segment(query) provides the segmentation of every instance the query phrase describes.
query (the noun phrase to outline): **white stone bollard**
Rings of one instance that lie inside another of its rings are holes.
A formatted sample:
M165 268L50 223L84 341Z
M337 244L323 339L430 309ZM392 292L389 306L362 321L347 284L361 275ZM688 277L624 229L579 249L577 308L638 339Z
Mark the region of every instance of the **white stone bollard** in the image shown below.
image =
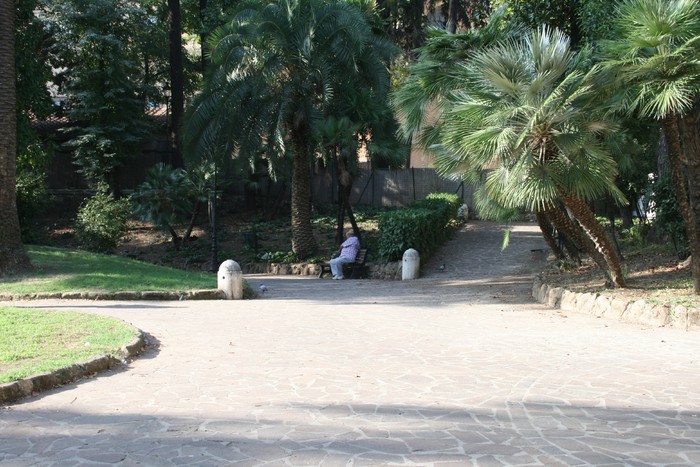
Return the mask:
M402 260L402 280L410 280L417 279L419 276L420 261L419 252L414 249L410 248L404 252Z
M243 299L243 276L241 268L239 264L232 260L225 260L220 266L218 273L218 289L224 291L227 300Z

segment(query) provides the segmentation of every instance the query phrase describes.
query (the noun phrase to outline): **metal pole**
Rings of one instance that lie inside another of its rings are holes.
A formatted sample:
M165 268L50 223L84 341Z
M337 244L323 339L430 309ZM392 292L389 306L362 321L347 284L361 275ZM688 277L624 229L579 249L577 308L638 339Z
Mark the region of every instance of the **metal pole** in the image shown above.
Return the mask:
M213 198L211 204L211 266L210 271L214 273L218 273L218 255L217 232L217 166L215 163L214 172L214 177Z

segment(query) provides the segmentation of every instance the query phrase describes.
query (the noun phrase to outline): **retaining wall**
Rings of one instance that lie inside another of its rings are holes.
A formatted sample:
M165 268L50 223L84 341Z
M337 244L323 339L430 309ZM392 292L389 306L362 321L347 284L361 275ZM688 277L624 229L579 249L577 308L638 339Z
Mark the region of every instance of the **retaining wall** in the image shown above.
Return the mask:
M599 317L616 319L621 321L632 322L656 326L662 326L686 329L700 329L700 311L687 308L681 305L660 305L648 303L644 300L628 301L606 296L596 293L576 293L560 287L556 287L546 284L539 276L534 279L532 294L538 302L566 311L584 313Z

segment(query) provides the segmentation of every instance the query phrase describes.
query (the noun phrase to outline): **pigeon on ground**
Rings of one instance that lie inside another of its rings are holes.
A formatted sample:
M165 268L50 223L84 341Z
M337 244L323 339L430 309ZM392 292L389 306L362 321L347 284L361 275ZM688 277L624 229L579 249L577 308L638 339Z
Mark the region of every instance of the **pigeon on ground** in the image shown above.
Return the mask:
M446 268L446 264L443 263L443 264L436 268L436 270L440 272L444 272Z
M268 290L267 286L265 284L261 284L259 287L260 290L263 294L267 292Z

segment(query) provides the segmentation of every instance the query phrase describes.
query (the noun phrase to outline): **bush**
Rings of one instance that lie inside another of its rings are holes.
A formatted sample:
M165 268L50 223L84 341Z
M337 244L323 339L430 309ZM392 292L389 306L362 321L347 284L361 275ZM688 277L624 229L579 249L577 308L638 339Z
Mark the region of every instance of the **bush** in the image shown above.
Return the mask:
M76 231L78 239L82 247L88 250L96 252L111 252L118 245L119 241L126 232L126 222L129 218L131 210L131 205L128 197L117 200L110 194L106 185L101 185L93 197L88 199L79 209L76 224Z
M423 200L417 201L412 205L419 207L423 207L438 212L441 217L443 224L446 225L453 219L457 218L458 210L461 204L461 200L459 196L455 194L445 193L431 193Z
M180 237L175 229L175 225L189 218L189 223L182 239L188 241L201 206L206 201L211 189L215 167L211 164L203 164L188 171L163 164L157 164L147 172L145 181L137 189L131 197L134 204L134 214L144 221L151 222L169 232L177 250L180 246Z
M456 218L461 199L456 195L443 193L429 194L426 199L418 201L408 208L382 213L379 217L379 229L380 233L379 248L379 253L382 258L388 261L396 261L400 259L406 249L413 248L419 251L423 257L427 257L447 239L450 222Z

